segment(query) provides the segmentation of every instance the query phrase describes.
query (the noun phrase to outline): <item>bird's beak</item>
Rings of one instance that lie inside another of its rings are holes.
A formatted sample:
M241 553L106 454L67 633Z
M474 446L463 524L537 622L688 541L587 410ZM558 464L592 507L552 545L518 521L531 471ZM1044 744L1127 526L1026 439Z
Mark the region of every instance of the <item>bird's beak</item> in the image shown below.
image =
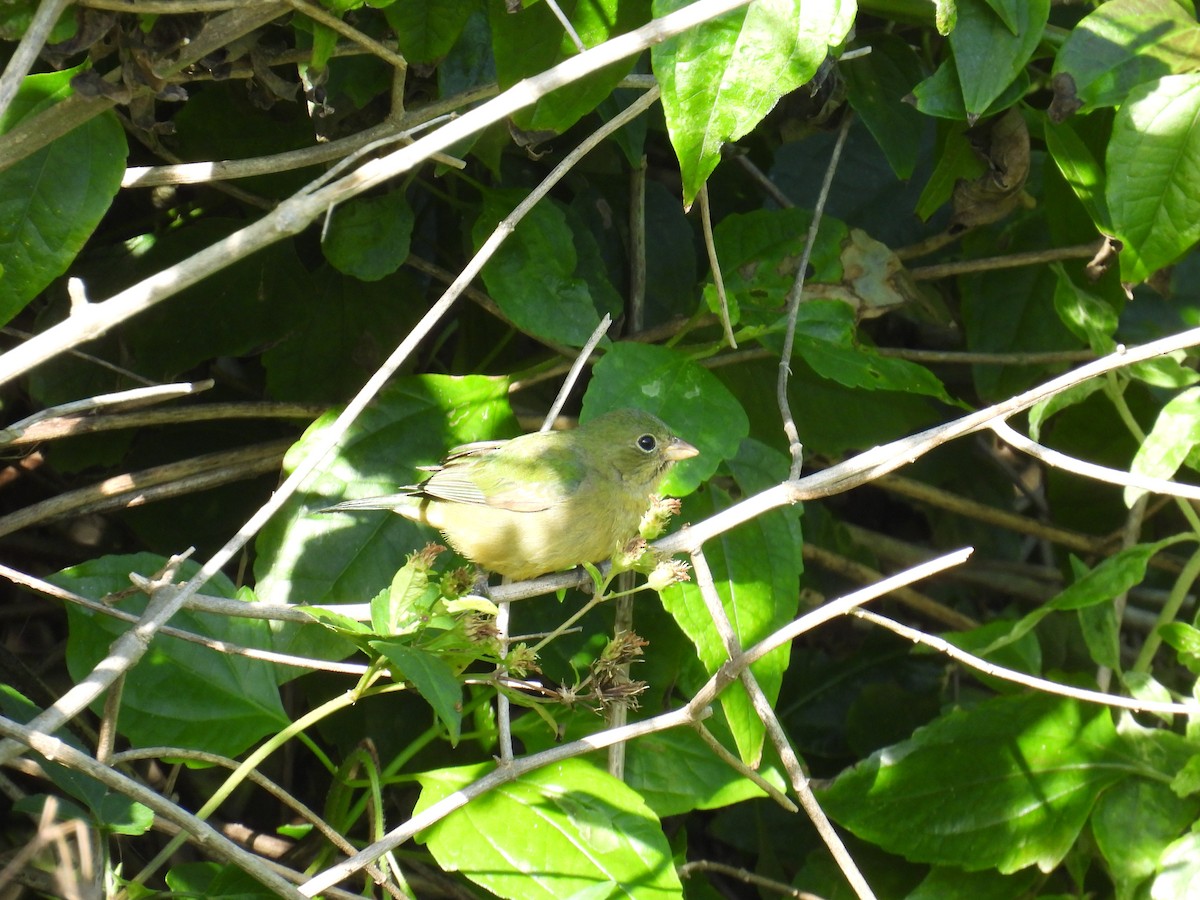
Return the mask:
M692 445L678 438L672 438L669 444L664 448L663 455L668 461L674 462L693 457L698 455L699 451Z

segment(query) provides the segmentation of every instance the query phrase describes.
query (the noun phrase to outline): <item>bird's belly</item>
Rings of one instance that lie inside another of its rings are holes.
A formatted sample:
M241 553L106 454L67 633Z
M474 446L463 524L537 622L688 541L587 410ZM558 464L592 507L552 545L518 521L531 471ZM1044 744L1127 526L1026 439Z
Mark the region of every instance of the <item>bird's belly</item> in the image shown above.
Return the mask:
M568 568L583 562L598 562L610 558L618 541L634 536L639 518L622 516L601 521L560 508L531 512L523 512L466 504L439 504L440 510L428 510L427 519L442 531L448 541L460 554L487 569L518 580Z

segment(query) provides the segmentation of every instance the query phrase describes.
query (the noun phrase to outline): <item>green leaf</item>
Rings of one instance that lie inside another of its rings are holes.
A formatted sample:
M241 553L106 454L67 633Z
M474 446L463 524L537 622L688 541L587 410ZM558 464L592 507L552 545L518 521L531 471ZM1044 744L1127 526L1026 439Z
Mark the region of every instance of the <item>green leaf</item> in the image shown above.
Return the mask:
M798 511L793 508L777 510L756 518L705 544L705 555L713 572L717 593L743 649L748 648L793 618L799 605L795 587L803 569ZM661 593L663 606L695 645L706 670L711 674L729 657L696 584L682 582ZM727 688L719 698L743 761L756 767L762 748L764 730L740 681ZM784 479L789 468L783 454L753 440L746 440L738 457L728 463L746 496ZM771 703L777 698L789 657L788 649L780 647L751 667L757 681ZM704 518L732 504L729 495L711 484L705 494L690 499L686 510L690 516Z
M412 684L420 695L430 704L438 718L446 727L451 745L456 746L460 737L463 703L461 686L453 668L438 655L392 641L371 641L370 646L382 654L396 669L396 674Z
M1154 874L1166 849L1200 815L1200 798L1179 798L1167 785L1157 781L1139 778L1128 778L1114 785L1100 797L1091 820L1092 831L1101 853L1110 870L1120 896L1134 896L1133 889Z
M679 815L695 809L715 809L749 799L766 796L762 789L730 767L691 729L676 729L640 738L627 747L625 782L641 795L658 816ZM778 770L771 768L760 772L782 790L786 790Z
M639 898L678 898L681 892L670 849L658 819L635 791L586 760L571 759L536 770L493 788L418 835L444 869L456 871L492 893L505 898L563 898L575 896L635 896ZM490 764L427 772L418 776L422 789L414 815L469 784L493 769Z
M519 328L535 336L578 348L587 341L605 313L617 314L621 302L608 280L585 263L596 255L594 238L574 220L569 211L552 198L545 198L530 211L482 269L482 276L489 291L506 316ZM482 246L500 221L526 196L521 190L487 191L482 212L471 231L476 249Z
M1159 873L1154 880L1150 893L1151 900L1174 900L1193 896L1200 887L1200 833L1192 831L1176 840L1166 848L1159 861Z
M248 873L234 865L211 862L191 862L174 865L164 878L175 895L195 897L203 897L208 900L268 900L276 895L268 890Z
M1006 4L1009 12L1008 21L1002 21L986 0L957 0L958 22L949 37L968 122L994 110L993 105L1020 76L1038 44L1049 15L1050 0L1027 0L1023 2Z
M1112 604L1096 604L1079 609L1077 613L1079 624L1092 661L1098 666L1103 666L1119 673L1122 668L1120 650L1120 624L1117 618L1116 611Z
M711 372L678 351L650 344L621 342L614 345L595 366L584 399L583 420L620 408L639 408L658 416L681 437L698 448L699 455L675 465L664 481L660 491L666 495L680 497L688 495L713 474L722 461L736 455L741 440L748 434L748 421L745 412L723 384Z
M856 340L855 311L845 302L825 300L808 300L800 306L793 348L794 355L802 359L819 375L846 386L859 389L897 391L933 396L949 404L955 403L939 380L925 367L905 360L884 356ZM777 352L782 352L782 335L777 332L764 336L763 343Z
M763 209L744 214L729 214L714 227L714 242L727 292L735 297L747 323L767 324L776 322L794 282L796 270L811 221L811 212L798 208L785 209ZM843 242L849 237L849 229L842 221L825 216L810 255L806 284L839 282L843 276L841 257Z
M1018 900L1032 895L1041 877L1036 871L1032 870L1006 876L991 870L976 872L966 872L959 868L935 867L914 891L906 895L905 900L943 900L950 897L969 897L973 900Z
M322 246L325 256L334 267L363 281L377 281L395 272L408 256L414 220L414 214L402 190L395 190L379 196L354 198L336 207Z
M1104 355L1113 351L1116 343L1114 339L1118 323L1118 312L1103 298L1077 285L1060 263L1052 263L1051 268L1057 277L1054 298L1054 305L1060 319L1076 336L1085 341L1097 355Z
M504 3L488 3L497 79L502 89L510 87L526 77L540 73L560 62L578 55L579 50L546 3L533 3L513 11ZM604 100L633 66L634 58L628 58L554 91L530 107L516 112L512 118L519 127L537 137L543 132L555 134L565 131ZM570 21L585 47L591 47L648 22L646 4L622 2L615 0L566 0L557 4Z
M1116 114L1107 156L1108 181L1107 197L1115 234L1125 243L1120 255L1122 281L1139 284L1159 269L1174 262L1200 239L1200 74L1168 76L1136 86Z
M400 2L391 3L382 12L389 26L395 34L399 50L410 65L435 63L448 53L459 37L470 15L477 7L475 0L429 0L420 3Z
M1015 623L1008 633L992 642L980 654L989 653L1024 636L1053 611L1078 610L1110 601L1143 581L1150 558L1162 549L1182 540L1183 536L1174 536L1155 543L1141 544L1126 548L1105 559L1053 598Z
M290 722L281 705L277 684L280 678L275 665L237 655L227 654L174 637L158 636L139 664L126 674L118 730L137 746L174 746L200 749L228 756L236 756L261 737L285 727ZM146 553L127 556L109 556L66 569L47 580L97 601L129 588L129 572L151 576L165 564L165 558ZM67 665L76 681L83 678L107 655L114 638L131 628L130 624L68 604ZM273 649L271 625L265 621L182 610L171 619L172 626L235 645ZM224 576L217 576L206 584L206 593L233 598L234 588ZM122 610L139 615L147 606L144 594L120 602ZM187 560L179 571L184 580L197 572L199 564Z
M747 8L736 10L652 47L651 57L654 73L662 89L662 103L669 135L681 165L684 204L689 207L718 163L721 145L751 132L783 96L811 80L830 49L843 41L853 24L854 4L835 1L815 3L792 0L761 0ZM686 5L686 0L655 0L654 15L659 16Z
M110 833L133 835L146 833L153 826L154 814L150 809L83 773L51 761L31 750L25 753L39 765L42 771L59 790L84 804L98 827ZM43 711L10 685L0 683L0 711L6 718L25 725ZM66 729L56 736L66 744L86 754L91 752ZM42 803L27 811L35 815L41 815ZM62 805L60 797L60 817L64 820Z
M1200 387L1193 387L1182 392L1167 402L1160 412L1150 432L1138 448L1130 468L1131 473L1161 479L1171 479L1200 440ZM1126 487L1124 491L1125 503L1130 507L1146 492L1140 488Z
M409 299L418 296L421 288L406 270L377 282L365 282L343 275L327 264L314 271L305 289L288 299L287 332L262 354L269 394L273 399L334 404L343 402L365 383L410 330L424 309Z
M904 100L923 76L920 60L908 42L894 34L879 34L871 37L869 54L838 64L846 83L847 98L855 111L863 120L885 154L892 169L898 178L907 180L912 175L920 149L919 140L924 121L916 109Z
M951 200L958 181L973 181L985 173L986 167L967 138L965 126L959 122L940 122L939 127L940 146L935 167L916 205L915 212L925 222L939 209Z
M1087 143L1074 123L1070 120L1059 123L1047 118L1044 130L1046 144L1057 167L1080 201L1099 230L1111 233L1112 225L1106 197L1106 178L1102 161Z
M843 774L818 797L831 817L860 837L910 860L975 870L993 868L1007 874L1035 864L1045 873L1059 865L1078 837L1097 798L1105 788L1127 776L1128 760L1117 752L1117 735L1107 710L1050 695L1032 694L991 699L968 711L952 711L902 743L882 750Z
M1096 378L1083 382L1034 405L1029 411L1029 429L1031 440L1039 440L1042 425L1058 412L1085 401L1088 397L1104 388L1104 380Z
M1021 27L1020 18L1020 8L1023 4L1023 0L986 0L988 6L1003 23L1012 34L1016 35Z
M427 566L423 562L410 558L396 573L388 590L380 593L371 603L372 626L376 634L386 636L407 634L417 630L426 620L434 604L440 598L440 591L437 585L430 583Z
M68 268L108 210L121 185L127 151L123 130L114 112L108 111L92 118L1 172L0 177L0 326L9 322L37 295ZM18 95L19 109L31 112L70 94L69 82L80 70L74 69L63 72L25 77ZM9 111L4 131L16 123L16 113Z
M1174 0L1108 0L1082 19L1069 33L1054 62L1053 75L1070 77L1065 99L1081 103L1081 113L1098 107L1120 106L1139 85L1156 80L1167 74L1193 71L1200 48L1200 31L1193 14Z
M517 429L507 401L507 380L482 376L454 377L428 375L395 380L362 415L303 493L294 496L266 526L256 540L255 572L259 597L268 602L294 602L324 606L368 600L389 584L404 557L440 536L387 511L329 515L318 512L338 501L393 494L398 486L418 481L416 467L439 462L450 448L472 441L515 436ZM290 450L284 464L285 472L293 469L323 429L333 423L336 411L321 417Z

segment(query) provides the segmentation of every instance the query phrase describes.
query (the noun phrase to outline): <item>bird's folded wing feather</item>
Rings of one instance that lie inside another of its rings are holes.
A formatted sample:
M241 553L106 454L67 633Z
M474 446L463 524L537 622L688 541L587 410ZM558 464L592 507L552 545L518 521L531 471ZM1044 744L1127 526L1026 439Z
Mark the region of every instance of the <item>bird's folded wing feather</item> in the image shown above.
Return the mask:
M511 441L499 447L483 447L472 445L456 450L420 487L424 495L445 501L480 505L522 512L535 512L549 509L566 501L582 481L585 474L583 463L566 447L513 446Z

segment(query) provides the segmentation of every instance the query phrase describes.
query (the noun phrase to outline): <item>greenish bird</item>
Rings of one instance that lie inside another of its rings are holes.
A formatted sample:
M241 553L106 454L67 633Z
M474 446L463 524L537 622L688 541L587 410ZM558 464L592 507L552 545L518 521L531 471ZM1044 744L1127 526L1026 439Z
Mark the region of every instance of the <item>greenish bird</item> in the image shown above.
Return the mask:
M388 496L347 501L330 507L326 512L389 508L407 519L437 528L458 553L482 567L518 581L610 557L619 543L633 537L659 483L675 462L697 455L697 449L677 436L658 418L640 410L624 409L607 413L568 431L530 433L510 440L477 442L453 449L422 483Z

